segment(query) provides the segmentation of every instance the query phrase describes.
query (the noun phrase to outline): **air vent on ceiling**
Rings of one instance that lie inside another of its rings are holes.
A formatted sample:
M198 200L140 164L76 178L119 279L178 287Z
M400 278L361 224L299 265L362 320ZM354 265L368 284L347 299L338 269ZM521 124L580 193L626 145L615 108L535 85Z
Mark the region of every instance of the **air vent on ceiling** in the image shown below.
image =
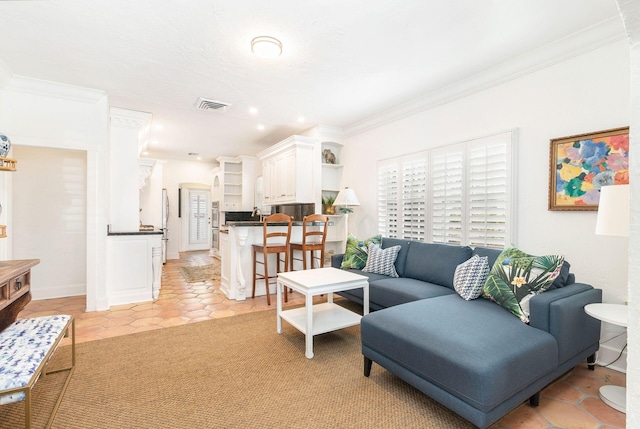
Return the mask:
M208 99L203 97L199 97L195 105L196 109L205 111L208 110L212 110L220 113L224 113L228 108L231 104L216 100Z

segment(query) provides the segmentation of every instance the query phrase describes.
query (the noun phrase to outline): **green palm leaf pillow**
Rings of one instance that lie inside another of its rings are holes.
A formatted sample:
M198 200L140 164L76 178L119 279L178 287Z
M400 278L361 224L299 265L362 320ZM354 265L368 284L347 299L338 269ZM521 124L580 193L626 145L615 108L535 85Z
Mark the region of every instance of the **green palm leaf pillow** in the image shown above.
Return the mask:
M559 275L565 258L558 255L533 256L515 248L507 248L499 255L492 268L483 288L483 297L494 301L526 323L529 323L529 300L534 296L545 292Z
M374 236L365 240L360 240L351 234L348 235L345 253L341 266L342 269L363 269L366 264L368 256L368 243L374 243L381 247L382 239L381 235Z

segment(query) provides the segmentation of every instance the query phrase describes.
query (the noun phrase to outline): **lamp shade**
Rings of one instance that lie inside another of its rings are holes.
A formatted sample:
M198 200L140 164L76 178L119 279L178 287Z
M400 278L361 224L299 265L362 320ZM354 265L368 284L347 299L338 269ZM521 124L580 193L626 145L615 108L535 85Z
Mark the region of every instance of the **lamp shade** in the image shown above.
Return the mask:
M339 192L333 204L335 206L359 206L360 204L356 195L354 191L349 188L345 188Z
M600 191L600 197L597 217L596 230L596 234L601 235L620 236L629 237L630 215L630 185L617 185L603 186Z

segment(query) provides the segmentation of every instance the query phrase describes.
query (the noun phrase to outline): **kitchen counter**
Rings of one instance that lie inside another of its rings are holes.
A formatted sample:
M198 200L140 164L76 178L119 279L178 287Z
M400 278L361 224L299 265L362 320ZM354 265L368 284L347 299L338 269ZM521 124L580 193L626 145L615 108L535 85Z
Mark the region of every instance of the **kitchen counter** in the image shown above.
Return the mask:
M263 243L263 222L257 221L227 221L224 227L220 228L221 286L221 291L230 299L241 301L251 297L253 276L253 255L251 247L255 243ZM329 249L343 249L346 232L344 228L344 218L340 216L332 216L329 221L327 235L327 242ZM294 221L291 233L291 241L302 241L303 221ZM257 280L256 285L256 296L265 295L267 291L263 280ZM269 223L281 232L286 232L288 223ZM301 263L296 260L296 269L301 269ZM270 291L275 293L275 287L271 286ZM314 222L308 224L320 225Z
M229 227L233 226L236 227L247 227L258 226L262 227L264 222L258 221L228 221L225 225ZM285 222L277 222L275 223L269 223L269 225L274 226L285 226L289 225ZM295 221L291 224L294 226L302 226L304 222L300 221ZM321 225L321 223L315 222L311 222L307 225ZM332 223L330 220L330 225Z
M161 235L164 233L161 231L157 230L153 230L151 231L133 231L127 232L129 231L121 232L108 232L108 236L116 236L137 235Z

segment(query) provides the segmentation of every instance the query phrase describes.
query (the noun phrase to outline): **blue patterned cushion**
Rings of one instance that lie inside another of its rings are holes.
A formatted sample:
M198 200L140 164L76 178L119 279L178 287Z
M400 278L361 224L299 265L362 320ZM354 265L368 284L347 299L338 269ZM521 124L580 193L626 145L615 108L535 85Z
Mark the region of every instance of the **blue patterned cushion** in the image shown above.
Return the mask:
M453 283L456 291L463 299L470 300L478 298L482 293L483 287L489 274L490 269L488 262L488 257L482 257L475 255L465 262L457 266L454 275Z
M35 373L38 367L72 317L67 315L56 315L20 320L15 322L0 333L0 391L13 388L25 387ZM0 396L0 405L21 401L25 399L24 391Z
M395 261L401 249L401 246L394 246L383 249L378 245L374 243L368 243L368 256L366 264L362 271L372 273L390 276L393 277L399 277L395 268Z

